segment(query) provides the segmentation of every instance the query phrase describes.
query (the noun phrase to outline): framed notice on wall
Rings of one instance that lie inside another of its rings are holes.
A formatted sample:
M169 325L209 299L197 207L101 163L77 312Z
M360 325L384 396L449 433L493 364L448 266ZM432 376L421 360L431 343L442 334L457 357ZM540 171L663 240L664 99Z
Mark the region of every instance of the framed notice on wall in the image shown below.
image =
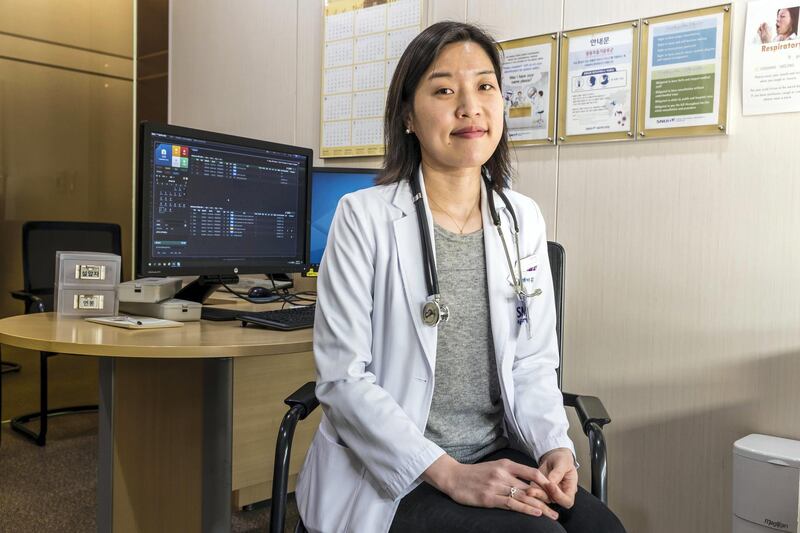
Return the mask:
M321 98L321 119L320 158L382 155L384 151L383 138L383 117L387 90L398 61L409 42L421 31L422 0L325 0L324 18L323 63Z
M557 52L557 33L545 35L504 41L499 43L503 52L502 81L505 115L508 128L509 139L514 146L527 145L555 144L555 127Z
M800 64L797 60L800 56L800 38L798 38L798 22L800 18L800 5L800 1L787 4L785 0L750 1L747 5L747 16L745 28L743 65L742 72L742 111L744 115L796 112L800 111Z
M638 51L638 21L628 21L610 25L569 31L562 34L559 76L559 110L558 139L559 143L633 140L637 59Z
M656 17L642 20L642 49L640 61L640 94L638 124L639 137L644 138L725 134L727 129L728 87L730 47L730 4Z

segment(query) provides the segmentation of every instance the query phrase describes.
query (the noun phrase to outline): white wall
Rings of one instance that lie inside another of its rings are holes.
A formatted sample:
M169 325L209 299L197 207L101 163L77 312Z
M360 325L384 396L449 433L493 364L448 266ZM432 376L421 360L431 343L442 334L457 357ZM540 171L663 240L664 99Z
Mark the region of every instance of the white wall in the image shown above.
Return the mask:
M753 431L800 439L800 394L795 382L800 374L800 225L800 186L792 174L797 114L741 117L741 63L745 0L734 1L729 136L717 138L669 139L630 143L517 149L518 189L534 197L543 209L551 236L567 247L567 294L565 328L565 390L600 395L614 419L606 434L610 453L610 500L631 533L721 533L730 530L731 443ZM171 118L174 123L318 147L322 0L236 2L172 0ZM566 30L714 5L710 2L679 0L427 0L428 23L449 18L482 23L502 39ZM323 164L379 166L378 158L328 160ZM583 436L575 430L582 463L588 464ZM588 469L583 470L582 484L588 483Z

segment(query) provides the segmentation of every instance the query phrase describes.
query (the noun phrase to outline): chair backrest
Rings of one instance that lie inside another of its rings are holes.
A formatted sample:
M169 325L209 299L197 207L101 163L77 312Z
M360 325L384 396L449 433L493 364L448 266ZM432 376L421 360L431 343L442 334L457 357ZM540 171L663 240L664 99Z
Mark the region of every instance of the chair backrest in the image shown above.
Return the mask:
M559 365L557 370L558 388L562 389L562 373L563 361L562 342L563 310L564 281L565 253L563 246L556 242L552 241L548 241L548 254L550 266L554 289L554 294L556 318L556 329L559 357Z
M24 290L41 297L45 303L45 310L51 311L53 304L53 293L55 277L55 255L57 251L85 251L113 253L121 256L121 229L119 225L108 223L50 221L30 221L23 224L22 245L23 273Z

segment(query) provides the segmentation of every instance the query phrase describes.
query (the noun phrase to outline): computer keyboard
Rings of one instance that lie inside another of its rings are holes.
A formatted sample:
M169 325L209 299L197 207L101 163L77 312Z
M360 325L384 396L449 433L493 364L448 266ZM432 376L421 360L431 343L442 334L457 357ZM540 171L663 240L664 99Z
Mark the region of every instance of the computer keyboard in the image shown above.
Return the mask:
M236 318L242 321L243 326L250 324L277 330L294 330L298 329L311 328L313 325L315 313L315 305L260 312L250 312L240 313Z

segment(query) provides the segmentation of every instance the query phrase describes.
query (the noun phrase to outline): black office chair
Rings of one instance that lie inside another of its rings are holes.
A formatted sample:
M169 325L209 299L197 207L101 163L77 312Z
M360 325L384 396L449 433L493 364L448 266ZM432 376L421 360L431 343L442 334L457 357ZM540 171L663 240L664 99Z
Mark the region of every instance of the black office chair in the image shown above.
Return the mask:
M25 302L25 314L53 311L55 268L56 251L84 251L113 253L121 256L121 230L119 225L107 223L30 221L23 224L22 247L24 290L11 292L13 297ZM48 409L48 359L58 353L41 351L40 356L40 407L38 412L22 415L11 420L12 429L41 446L46 445L47 420L50 416L97 411L98 405L86 405ZM40 422L39 432L35 433L24 425L38 418Z
M270 518L270 533L283 533L284 529L290 454L293 435L297 422L306 418L319 404L315 396L315 382L308 382L287 398L284 402L291 407L281 423L276 445ZM591 493L607 505L607 453L602 427L612 421L599 398L562 392L565 406L575 408L583 430L589 439L591 466ZM557 370L558 386L562 388L562 330L565 252L563 247L556 242L548 241L548 252L553 281L556 312L556 329L559 351L559 366ZM305 527L299 522L294 533L306 533Z

